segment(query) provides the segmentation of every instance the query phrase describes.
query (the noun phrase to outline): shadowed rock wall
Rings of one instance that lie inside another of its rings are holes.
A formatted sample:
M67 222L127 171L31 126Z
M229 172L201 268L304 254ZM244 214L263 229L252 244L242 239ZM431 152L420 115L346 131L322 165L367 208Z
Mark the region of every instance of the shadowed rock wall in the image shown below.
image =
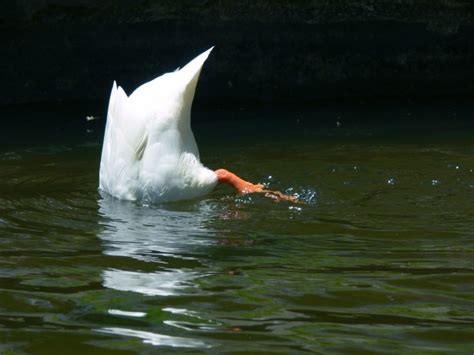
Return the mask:
M198 95L202 102L244 103L275 102L315 102L326 99L395 97L474 96L474 2L470 0L332 0L266 1L206 0L169 1L141 0L13 0L3 5L0 14L0 104L99 99L107 99L114 79L129 93L139 84L164 72L173 70L212 45L217 46L203 70Z

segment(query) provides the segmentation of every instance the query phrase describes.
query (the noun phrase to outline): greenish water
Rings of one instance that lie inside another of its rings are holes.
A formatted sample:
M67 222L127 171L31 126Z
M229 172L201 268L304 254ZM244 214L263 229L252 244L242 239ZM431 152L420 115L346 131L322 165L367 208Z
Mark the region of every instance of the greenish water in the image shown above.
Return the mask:
M249 179L267 183L273 188L299 194L306 204L275 203L260 196L237 196L229 189L221 187L205 199L165 205L149 206L115 200L98 194L98 169L103 120L84 122L86 113L74 107L59 113L39 112L6 113L10 126L1 133L0 165L0 353L153 353L158 352L251 353L472 353L474 349L474 145L474 107L386 107L346 109L330 107L305 112L233 110L195 113L194 126L203 161L211 168L225 167Z

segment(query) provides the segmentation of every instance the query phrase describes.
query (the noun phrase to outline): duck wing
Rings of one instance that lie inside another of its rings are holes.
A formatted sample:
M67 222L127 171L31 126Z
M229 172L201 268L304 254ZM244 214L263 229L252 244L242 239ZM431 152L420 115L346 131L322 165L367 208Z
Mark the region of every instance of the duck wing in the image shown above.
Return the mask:
M109 103L105 133L101 159L100 172L100 188L108 192L117 197L131 200L135 199L135 193L138 187L139 163L143 156L147 143L146 122L141 121L140 115L133 114L133 108L130 104L127 96L123 89L114 82L112 89Z

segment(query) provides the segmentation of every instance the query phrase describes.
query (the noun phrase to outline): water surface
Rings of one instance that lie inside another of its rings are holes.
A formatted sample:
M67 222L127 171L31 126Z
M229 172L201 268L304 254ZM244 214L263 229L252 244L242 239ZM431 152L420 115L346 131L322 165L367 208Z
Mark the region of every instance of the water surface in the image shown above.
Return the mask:
M307 204L276 203L260 196L237 196L228 188L220 187L212 194L200 200L151 206L119 201L97 192L103 120L86 122L84 108L70 107L60 111L14 110L3 115L10 121L0 147L0 353L81 353L230 352L276 353L333 352L418 353L473 353L474 344L474 143L473 107L464 105L408 106L383 105L376 107L325 107L297 112L293 109L271 110L230 109L196 112L193 121L202 159L211 168L225 167L245 177L300 196Z

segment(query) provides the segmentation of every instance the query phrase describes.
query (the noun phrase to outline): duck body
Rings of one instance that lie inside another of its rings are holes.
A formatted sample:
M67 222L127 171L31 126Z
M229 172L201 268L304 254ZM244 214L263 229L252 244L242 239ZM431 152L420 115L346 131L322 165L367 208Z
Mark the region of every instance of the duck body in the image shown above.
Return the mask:
M165 74L139 87L128 97L122 88L114 82L110 98L100 166L99 188L117 198L128 200L138 200L151 203L192 199L206 195L217 185L218 177L215 172L203 166L200 161L199 152L191 127L191 108L201 69L212 48L194 59L180 70Z

